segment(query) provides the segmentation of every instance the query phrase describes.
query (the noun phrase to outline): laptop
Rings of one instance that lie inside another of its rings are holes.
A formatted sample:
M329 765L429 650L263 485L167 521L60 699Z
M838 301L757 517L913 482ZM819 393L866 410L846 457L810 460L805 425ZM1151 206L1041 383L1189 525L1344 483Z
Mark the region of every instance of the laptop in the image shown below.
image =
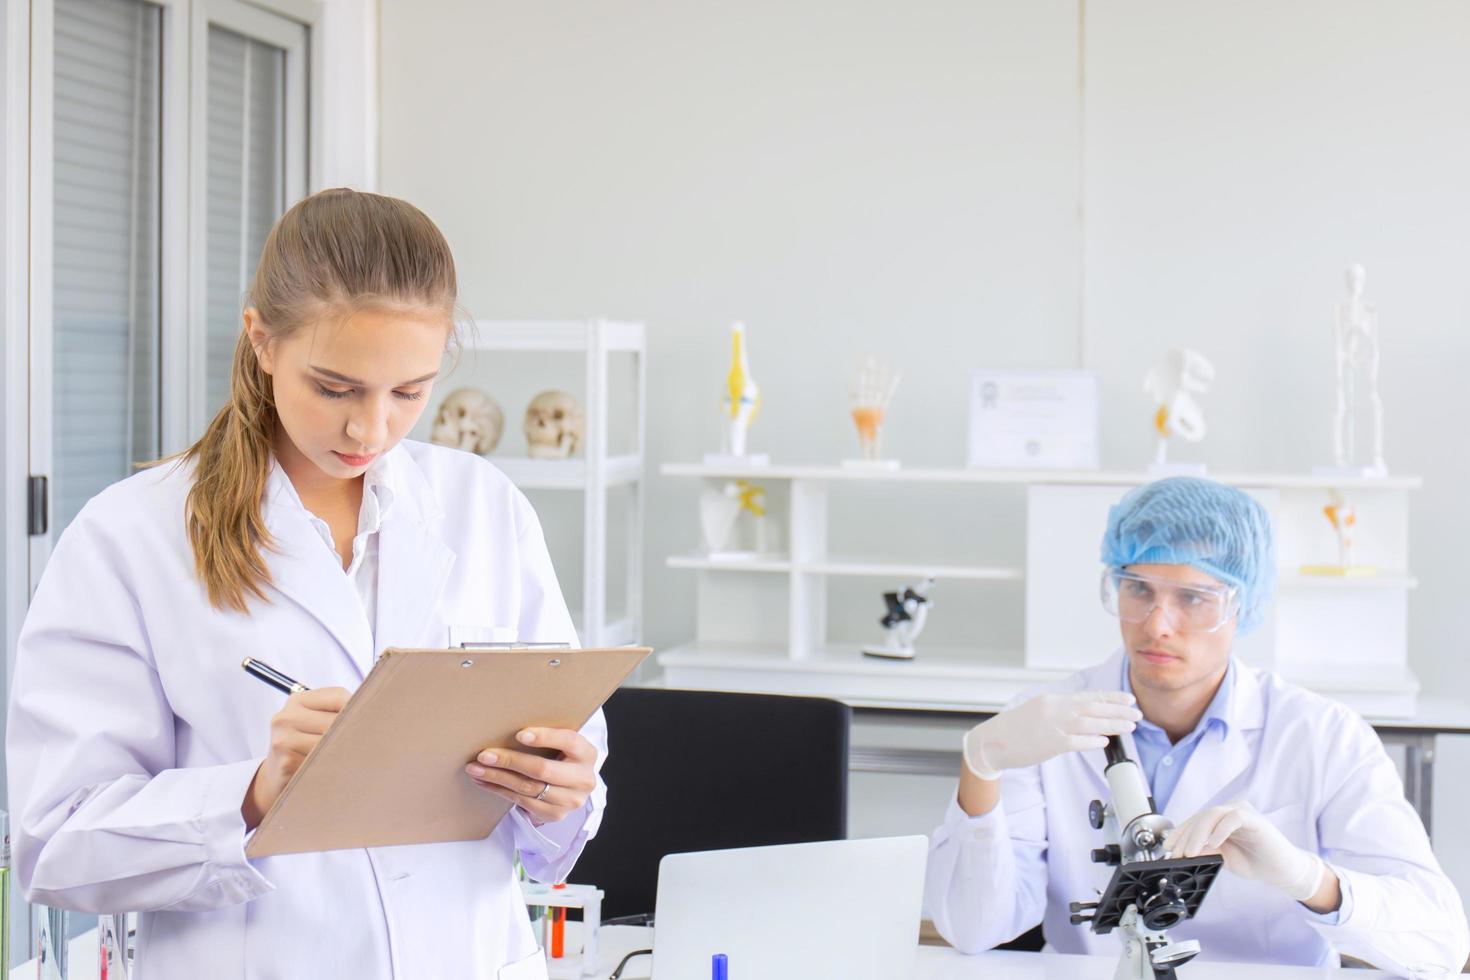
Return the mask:
M661 861L657 889L652 980L703 980L710 977L713 954L727 955L729 980L808 980L822 976L850 980L891 980L911 976L917 948L928 841L923 836L835 841L666 855Z

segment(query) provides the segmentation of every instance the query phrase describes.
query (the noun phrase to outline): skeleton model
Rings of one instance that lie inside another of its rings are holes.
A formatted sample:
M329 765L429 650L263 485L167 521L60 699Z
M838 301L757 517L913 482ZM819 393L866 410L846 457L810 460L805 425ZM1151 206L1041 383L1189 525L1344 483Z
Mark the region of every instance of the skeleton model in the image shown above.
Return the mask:
M860 446L860 464L881 464L881 432L887 408L902 376L892 372L889 366L873 355L867 355L851 393L851 414L858 431Z
M573 396L557 389L539 393L528 406L524 424L529 457L541 459L567 459L573 455L583 439L585 423L583 409Z
M1376 310L1364 298L1366 273L1363 265L1354 263L1347 272L1348 296L1337 308L1335 335L1336 345L1337 394L1334 428L1335 463L1340 468L1359 466L1356 428L1358 411L1358 382L1362 374L1372 419L1371 462L1364 468L1370 473L1381 475L1387 472L1383 454L1383 407L1378 387L1380 358Z
M1205 436L1206 428L1202 412L1194 397L1208 390L1214 378L1214 367L1204 356L1190 349L1177 348L1172 350L1161 363L1152 369L1145 380L1144 389L1156 402L1154 424L1158 439L1154 464L1161 467L1167 465L1168 439L1174 435L1190 442L1198 442Z
M750 373L745 350L745 326L737 321L732 327L732 359L723 395L723 413L726 423L726 449L733 456L745 458L748 429L759 411L760 403L760 390Z
M723 486L708 486L700 495L700 513L704 544L710 556L727 558L752 557L772 551L771 536L766 507L766 493L763 487L743 480L726 482ZM743 513L750 515L748 531L737 533L737 525Z
M862 649L863 655L892 659L913 660L917 654L913 645L923 630L930 610L931 602L928 596L935 584L935 579L929 578L901 590L884 594L887 612L880 622L885 632L885 642L879 646L867 646Z
M499 443L504 427L504 415L498 403L485 392L469 388L461 388L449 394L440 405L432 430L431 441L436 444L452 447L483 455L491 453Z

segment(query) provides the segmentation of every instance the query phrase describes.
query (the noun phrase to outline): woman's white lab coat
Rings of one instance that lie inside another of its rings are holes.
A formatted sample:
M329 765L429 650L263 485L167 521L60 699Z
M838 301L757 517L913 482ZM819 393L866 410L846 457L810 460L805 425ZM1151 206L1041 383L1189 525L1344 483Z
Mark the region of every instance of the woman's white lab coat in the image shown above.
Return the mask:
M284 696L241 671L241 657L255 655L309 686L356 688L384 647L443 647L463 639L576 641L533 508L496 468L469 453L407 441L384 456L384 478L394 496L380 529L375 632L370 630L360 597L276 468L263 513L278 550L269 554L270 602L252 601L250 615L214 609L197 579L183 515L191 471L170 465L147 470L107 489L90 501L57 542L21 632L9 712L7 754L15 863L20 885L32 901L88 912L140 911L138 975L145 980L316 978L538 978L546 975L513 872L514 849L538 880L563 879L599 821L606 790L600 783L584 810L538 829L517 809L485 840L245 859L241 801L268 749L270 720ZM605 728L600 711L582 731L605 754Z
M1336 950L1402 974L1458 973L1470 952L1462 901L1434 858L1420 819L1404 798L1402 783L1375 732L1348 708L1236 661L1236 682L1223 730L1213 726L1201 737L1163 813L1176 825L1205 807L1240 799L1248 801L1298 846L1319 853L1341 880L1344 903L1337 914L1319 916L1273 888L1222 871L1196 918L1168 932L1171 939L1199 939L1204 959L1303 964L1337 963ZM1102 750L1068 754L1003 775L1001 803L992 813L971 819L953 802L931 840L925 905L940 932L959 948L973 952L999 945L1042 921L1049 949L1059 952L1117 954L1120 937L1069 923L1068 902L1097 900L1114 869L1091 862L1090 851L1110 842L1088 822L1088 801L1108 798ZM1123 654L1051 686L1047 690L1120 690ZM1124 736L1131 756L1138 758L1130 736Z

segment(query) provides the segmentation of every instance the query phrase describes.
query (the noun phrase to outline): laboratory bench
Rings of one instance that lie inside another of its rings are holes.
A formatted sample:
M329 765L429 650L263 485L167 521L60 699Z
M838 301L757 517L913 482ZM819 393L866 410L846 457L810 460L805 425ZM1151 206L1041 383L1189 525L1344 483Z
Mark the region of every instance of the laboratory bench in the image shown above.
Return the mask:
M1111 980L1117 965L1117 957L1002 951L965 955L947 947L921 945L917 947L911 980ZM626 926L611 926L601 929L599 966L589 979L606 980L629 951L651 948L654 929ZM70 980L98 980L98 938L94 929L71 940ZM1294 967L1250 964L1251 980L1335 980L1343 975L1335 968ZM1180 980L1236 980L1241 976L1243 963L1195 961L1179 968ZM622 980L649 980L652 957L644 956L631 960L622 973ZM10 980L34 980L37 974L36 962L31 961L11 969ZM1390 975L1373 970L1353 970L1352 980L1369 980ZM731 962L729 972L730 980L754 980L742 974L738 963ZM828 980L824 978L767 976L759 980ZM568 946L573 946L577 922L569 923Z

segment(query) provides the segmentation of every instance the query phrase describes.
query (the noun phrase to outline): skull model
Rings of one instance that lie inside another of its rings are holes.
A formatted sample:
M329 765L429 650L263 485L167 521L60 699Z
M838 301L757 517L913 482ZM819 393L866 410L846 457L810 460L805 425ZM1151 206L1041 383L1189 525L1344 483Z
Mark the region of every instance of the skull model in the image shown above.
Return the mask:
M492 452L499 443L504 427L504 415L498 403L486 393L473 388L461 388L449 394L440 405L432 430L431 442L483 455Z
M552 459L564 459L573 456L584 436L584 414L581 405L568 393L556 390L539 393L528 406L524 427L528 445L528 455L533 458Z

